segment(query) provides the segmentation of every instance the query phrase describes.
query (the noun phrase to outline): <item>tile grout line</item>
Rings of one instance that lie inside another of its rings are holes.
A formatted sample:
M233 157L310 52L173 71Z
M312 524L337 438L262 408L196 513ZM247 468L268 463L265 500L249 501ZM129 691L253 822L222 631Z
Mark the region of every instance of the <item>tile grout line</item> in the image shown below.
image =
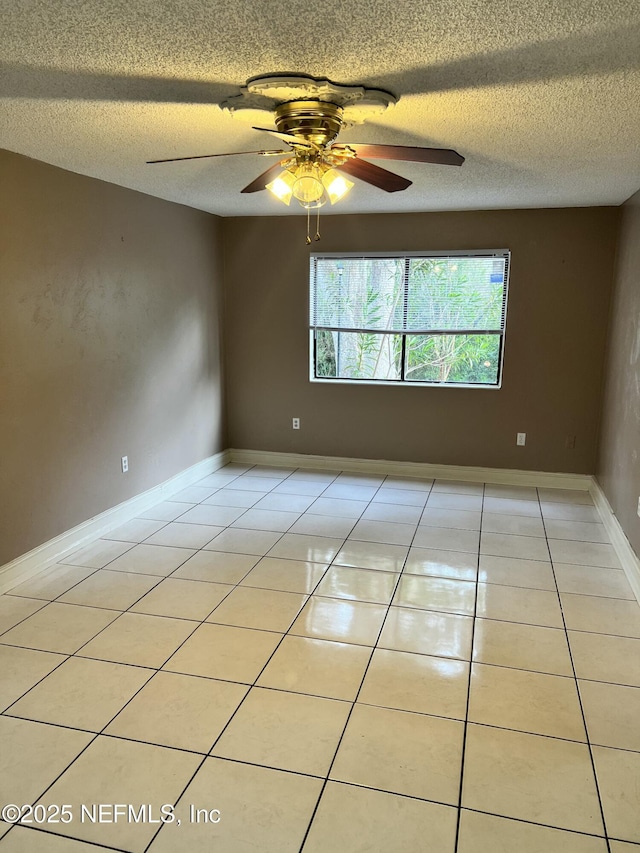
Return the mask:
M90 569L90 573L84 578L72 584L70 587L53 598L49 599L39 599L45 601L45 604L56 602L61 596L65 595L80 584L89 579L104 569L100 568L75 566L68 566L69 568ZM36 600L27 595L25 597L10 590L3 594L15 597L23 597L32 600ZM66 564L53 564L53 567L61 566Z
M483 490L480 514L480 527L478 539L478 549L472 629L469 657L469 670L462 745L460 767L460 778L456 822L455 838L453 851L457 853L459 845L463 795L465 762L469 720L469 710L472 684L474 644L477 619L477 611L479 584L479 570L482 535L482 529L486 484L483 483Z
M538 489L536 489L541 510L542 522L545 533L545 540L548 552L556 588L556 593L561 613L567 647L573 673L575 688L586 738L586 745L588 750L599 807L607 853L611 853L611 849L600 788L597 775L594 756L577 677L574 660L561 597L556 576L554 563L548 538L546 534L546 526Z
M602 841L606 840L604 836L570 828L556 825L528 820L510 815L506 815L491 811L484 811L475 808L467 807L467 811L483 815L488 815L519 824L535 827L543 827L565 833L570 833L582 837L592 838Z
M44 836L53 836L61 839L75 841L81 844L91 847L95 847L99 850L104 850L115 851L115 853L132 853L124 848L116 847L108 843L102 843L78 838L48 829L44 829L42 826L18 823L12 825L10 829L0 838L0 847L13 830L13 826L19 826L24 829L40 833Z

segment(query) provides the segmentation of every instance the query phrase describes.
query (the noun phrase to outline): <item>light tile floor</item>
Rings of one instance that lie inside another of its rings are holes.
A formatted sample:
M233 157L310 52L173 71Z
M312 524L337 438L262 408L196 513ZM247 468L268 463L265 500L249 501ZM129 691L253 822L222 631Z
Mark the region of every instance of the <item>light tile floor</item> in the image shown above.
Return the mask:
M0 804L38 804L22 826L0 821L0 853L88 853L92 851L264 853L390 853L512 853L640 853L640 610L594 507L585 492L246 466L231 464L0 597ZM175 822L158 824L161 808L175 805ZM115 803L133 806L134 814L114 810Z

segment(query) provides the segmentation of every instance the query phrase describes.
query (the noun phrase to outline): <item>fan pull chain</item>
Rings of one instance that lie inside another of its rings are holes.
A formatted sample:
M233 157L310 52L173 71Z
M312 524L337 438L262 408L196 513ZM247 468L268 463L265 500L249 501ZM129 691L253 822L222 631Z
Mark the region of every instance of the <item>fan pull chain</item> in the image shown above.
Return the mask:
M319 241L321 239L320 232L320 227L319 223L320 217L320 210L318 207L317 211L316 232L314 239L315 241Z
M307 228L306 243L307 245L311 244L312 241L310 235L310 211L308 207L307 210Z

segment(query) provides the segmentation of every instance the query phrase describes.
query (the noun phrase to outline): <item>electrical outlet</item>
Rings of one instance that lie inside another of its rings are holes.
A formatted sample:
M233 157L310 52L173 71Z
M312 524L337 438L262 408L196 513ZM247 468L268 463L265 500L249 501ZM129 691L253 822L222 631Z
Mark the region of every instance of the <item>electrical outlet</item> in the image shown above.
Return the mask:
M525 446L526 442L526 433L517 433L517 440L516 442L518 446Z
M568 449L575 449L576 441L576 436L574 435L568 435L566 438L565 443L565 447Z
M640 517L640 496L638 499L637 515Z
M123 456L121 459L121 465L122 473L127 473L128 471L128 456Z
M295 431L300 429L300 418L295 417L293 418L292 419L292 427Z

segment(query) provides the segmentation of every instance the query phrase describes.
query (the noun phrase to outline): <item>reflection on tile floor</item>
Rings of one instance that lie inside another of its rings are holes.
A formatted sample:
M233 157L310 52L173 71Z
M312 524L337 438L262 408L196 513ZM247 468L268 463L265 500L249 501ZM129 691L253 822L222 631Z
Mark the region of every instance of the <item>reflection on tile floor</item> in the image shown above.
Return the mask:
M0 804L43 804L23 826L0 821L0 853L85 853L109 849L131 853L220 850L226 853L323 853L327 852L490 853L494 851L616 853L640 848L640 608L586 492L230 464L0 597ZM71 821L41 822L56 815L54 804L67 804ZM114 811L114 803L133 807L133 812ZM102 804L102 819L93 818L95 804Z

